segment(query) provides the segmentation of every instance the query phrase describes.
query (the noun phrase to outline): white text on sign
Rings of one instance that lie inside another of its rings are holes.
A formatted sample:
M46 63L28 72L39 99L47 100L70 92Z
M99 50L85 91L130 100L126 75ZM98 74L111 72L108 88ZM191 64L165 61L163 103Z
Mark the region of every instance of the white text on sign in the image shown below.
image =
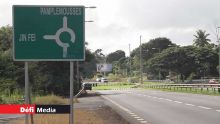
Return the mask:
M36 34L20 34L19 39L20 42L24 42L29 41L33 42L36 41Z
M67 8L63 7L65 8L53 7L41 7L40 10L40 14L43 15L66 15L64 16L69 15L81 15L82 13L82 9L80 8Z

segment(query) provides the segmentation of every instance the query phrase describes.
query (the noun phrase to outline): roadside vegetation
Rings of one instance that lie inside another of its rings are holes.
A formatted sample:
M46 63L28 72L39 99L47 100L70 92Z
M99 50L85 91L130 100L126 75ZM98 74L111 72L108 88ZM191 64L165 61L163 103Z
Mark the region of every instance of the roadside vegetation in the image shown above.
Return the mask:
M158 90L163 91L174 92L189 93L198 94L209 95L220 96L220 92L217 91L219 90L212 88L198 87L192 88L194 87L159 87L149 88L150 84L152 86L156 85L154 86L159 85L165 85L169 83L152 82L144 82L143 86L141 86L139 87L144 89L151 90Z
M99 83L97 87L93 87L93 90L107 90L122 89L127 89L132 88L136 85L134 83L120 82L116 82L112 83Z
M77 124L102 124L114 122L119 118L117 114L112 111L109 107L102 107L104 108L99 107L99 108L94 110L92 109L87 109L75 108L74 111L74 123ZM35 114L34 116L33 114L34 123L37 124L69 124L69 114ZM57 105L68 104L69 102L69 100L65 98L59 97L61 96L56 96L52 94L53 95L43 96L39 96L34 99L33 103L42 104L59 104ZM9 121L10 124L24 124L24 118L19 118L21 119L14 119ZM123 122L122 124L128 124L124 122Z
M180 46L172 42L169 38L163 37L159 37L152 39L138 47L131 50L130 56L127 56L123 50L118 50L104 55L103 49L98 49L93 52L89 49L89 43L86 43L86 60L82 62L79 62L79 75L77 72L76 64L75 62L74 74L76 74L74 77L74 93L76 94L81 88L82 80L89 79L96 79L97 75L106 76L109 81L114 82L125 82L138 83L140 78L140 60L142 60L143 68L143 80L164 80L168 79L176 83L191 83L195 79L205 79L218 78L219 73L218 71L220 67L218 62L219 48L216 44L216 42L209 39L210 34L204 30L200 29L191 35L195 38L191 41L193 45L184 46ZM0 103L20 103L20 100L23 99L24 93L24 62L17 62L13 61L12 42L13 37L12 32L13 31L11 26L7 25L0 28ZM29 62L29 74L30 90L33 96L42 96L50 94L61 96L69 96L69 62L48 62ZM96 67L97 63L107 63L112 64L112 72L97 72ZM94 89L100 88L101 89L127 88L132 87L133 84L120 83L124 85L100 86ZM142 54L140 57L140 48L142 50ZM131 79L128 81L128 76ZM79 78L79 83L76 79Z

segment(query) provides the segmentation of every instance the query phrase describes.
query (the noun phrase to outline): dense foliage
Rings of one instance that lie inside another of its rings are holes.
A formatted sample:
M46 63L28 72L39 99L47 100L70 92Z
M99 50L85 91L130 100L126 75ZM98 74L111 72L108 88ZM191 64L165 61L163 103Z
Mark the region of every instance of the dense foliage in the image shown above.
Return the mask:
M163 37L152 39L148 42L143 44L135 49L131 53L131 57L126 57L124 51L118 50L107 55L102 54L102 49L98 49L94 52L91 52L86 45L86 60L82 62L79 62L80 81L81 83L81 78L87 79L88 78L93 78L97 74L96 69L96 63L111 63L113 66L111 77L116 76L123 78L130 76L135 79L138 79L140 70L140 58L143 62L144 79L167 79L176 80L176 78L183 80L217 77L218 75L218 56L219 48L208 39L209 34L202 30L198 30L194 36L195 37L193 46L185 46L183 47L175 45L172 41L167 38ZM49 94L53 93L57 95L62 95L67 96L69 93L69 62L29 62L29 79L32 93L40 95L43 94ZM8 95L15 93L19 93L23 94L24 88L24 62L14 62L12 58L12 28L9 26L0 27L0 91ZM75 93L77 93L81 85L77 83L77 71L76 64L75 62L74 71L74 80ZM142 50L142 56L140 56L140 47Z
M29 62L29 79L31 90L33 94L43 95L44 94L50 94L52 93L58 95L67 96L69 93L69 76L70 68L69 70L70 65L69 62ZM12 58L12 29L10 26L0 27L0 82L1 84L0 91L5 93L9 95L15 92L23 94L24 88L24 62L14 62ZM79 62L80 77L89 77L93 77L96 62L93 62L95 57L94 56L91 52L90 50L86 49L86 61L82 62ZM75 61L74 72L74 80L75 78L74 85L75 89L74 92L77 93L80 88L81 84L81 83L77 84L77 77L76 73L77 73L76 63ZM91 63L89 62L92 61Z

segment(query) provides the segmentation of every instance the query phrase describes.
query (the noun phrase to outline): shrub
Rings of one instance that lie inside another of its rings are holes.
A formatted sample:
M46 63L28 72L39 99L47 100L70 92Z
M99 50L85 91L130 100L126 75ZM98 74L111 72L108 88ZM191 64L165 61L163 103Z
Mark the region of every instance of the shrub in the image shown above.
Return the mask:
M5 102L1 96L0 97L0 104L4 104Z
M66 100L61 97L57 96L56 96L52 94L53 95L44 96L40 96L35 98L34 103L37 104L59 104L57 105L61 104L65 104L68 102Z

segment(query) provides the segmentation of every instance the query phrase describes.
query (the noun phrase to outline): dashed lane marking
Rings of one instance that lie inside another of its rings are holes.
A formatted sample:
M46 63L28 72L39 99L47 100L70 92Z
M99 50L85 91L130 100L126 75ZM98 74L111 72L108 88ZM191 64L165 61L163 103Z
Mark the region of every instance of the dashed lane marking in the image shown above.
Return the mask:
M147 123L147 121L140 121L140 123Z
M164 98L163 98L159 98L157 99L164 100Z
M138 117L134 117L134 118L139 119L141 118L137 116Z
M147 97L152 98L163 100L169 101L172 102L179 103L180 104L184 102L178 101L176 101L169 99L158 97L148 95L140 94L136 94L139 96L143 96ZM197 107L208 110L213 109L208 107L203 106L197 106ZM196 106L196 105L188 103L184 103L186 106ZM220 110L216 110L216 112L220 112Z
M174 101L173 100L169 99L164 99L164 100L172 102L170 101Z
M196 106L203 109L208 109L206 110L211 109L213 108L209 108L204 106Z
M138 119L136 120L141 122L139 123L147 123L147 121L146 121L134 113L132 112L128 109L122 106L109 98L105 96L101 96L104 98L108 100L117 106L121 109L125 111L131 115L129 116L131 116L136 119Z
M105 96L101 96L104 98L108 100L123 110L127 112L132 112L130 110L122 106L109 98Z
M185 105L190 106L195 106L195 105L187 103L185 103Z
M135 114L136 113L130 112L127 113L131 114Z
M174 101L172 102L179 103L183 103L179 101Z

